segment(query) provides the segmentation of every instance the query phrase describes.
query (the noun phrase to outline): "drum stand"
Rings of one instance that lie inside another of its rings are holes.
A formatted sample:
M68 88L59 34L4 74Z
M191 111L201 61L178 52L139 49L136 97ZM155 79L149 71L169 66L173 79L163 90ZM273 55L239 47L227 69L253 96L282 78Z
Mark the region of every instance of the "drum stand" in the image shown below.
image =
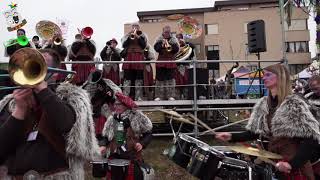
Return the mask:
M248 164L248 180L252 180L252 167L254 167L254 164L250 162Z

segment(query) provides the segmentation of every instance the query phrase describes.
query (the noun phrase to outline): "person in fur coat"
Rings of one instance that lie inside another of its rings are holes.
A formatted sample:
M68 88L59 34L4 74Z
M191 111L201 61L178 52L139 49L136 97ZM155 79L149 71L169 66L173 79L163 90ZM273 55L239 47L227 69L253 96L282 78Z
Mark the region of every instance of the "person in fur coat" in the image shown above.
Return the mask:
M175 63L156 63L156 85L157 87L155 91L156 100L164 100L162 99L174 100L175 94L175 85L176 85L174 77L175 70L177 67ZM176 53L178 53L180 47L177 38L172 35L170 26L165 26L162 33L156 40L154 46L155 51L159 53L158 58L159 61L174 61ZM162 87L165 86L167 87Z
M100 56L103 61L121 61L120 50L121 49L117 48L116 47L118 43L114 37L113 39L112 39L106 43L106 45L100 53ZM103 77L112 81L117 85L120 85L121 81L120 79L119 64L104 64L103 67Z
M189 64L179 63L178 65L177 63L177 68L175 72L175 79L176 85L188 85L189 83L189 74L190 68L192 70ZM177 40L178 39L180 47L180 51L178 52L181 52L181 48L185 47L187 44L191 49L192 47L192 51L190 55L185 61L196 60L195 51L195 47L192 43L188 42L185 41L183 34L180 33L176 35ZM186 86L176 87L176 95L177 99L188 99L188 88L190 88Z
M142 151L150 142L152 138L152 123L148 117L144 115L141 111L136 110L137 106L133 100L129 97L123 94L118 92L116 95L116 100L112 108L113 112L113 115L109 116L104 126L103 133L104 138L105 136L105 146L101 148L102 152L106 151L106 147L110 153L109 159L125 159L130 160L130 163L128 171L129 173L125 175L125 178L120 178L120 176L123 177L123 174L119 174L115 172L108 172L107 177L113 180L113 177L118 177L117 179L143 180L143 174L139 167L143 162L142 155ZM117 128L122 121L124 128L124 133L125 141L119 144L117 140L118 138Z
M38 179L80 180L84 180L84 163L100 155L98 144L94 132L91 106L88 94L81 88L68 83L64 83L58 86L47 86L53 80L52 76L51 79L46 80L31 88L17 89L13 93L3 98L0 102L0 164L4 163L8 168L8 173L14 179L28 179L32 177ZM59 67L60 63L59 55L54 51L50 49L42 49L41 52L45 61L49 67ZM15 52L24 54L25 48ZM37 51L35 49L30 50Z
M73 61L94 61L94 57L96 52L96 47L94 41L89 39L82 39L82 40L73 42L71 46L69 55L69 59ZM72 70L77 72L76 73L72 81L73 84L79 85L83 85L83 83L87 80L88 76L93 68L96 66L92 63L93 64L72 64Z
M145 65L144 74L144 86L153 86L154 84L153 69L151 63L149 63ZM145 49L144 53L145 57L145 61L154 61L155 59L155 53L153 47L149 44L148 44ZM145 87L144 89L146 94L148 98L148 100L153 100L154 98L154 94L153 96L154 90L154 88L152 87Z
M235 141L233 142L252 140L261 137L269 138L269 142L268 147L263 147L270 151L282 155L283 159L276 163L278 178L282 180L296 180L303 178L310 180L315 180L315 178L310 161L309 161L316 150L316 146L320 140L319 120L318 122L311 112L307 101L302 97L298 95L292 94L289 72L285 66L281 64L275 64L265 68L263 78L265 86L268 88L268 96L261 98L259 102L254 107L250 118L246 127L247 131L240 133L226 133L228 132L217 133L215 137L220 140L227 141Z
M311 111L316 119L320 122L320 75L314 75L309 79L308 84L311 91L312 92L308 93L304 96L308 101L311 107ZM314 171L318 179L320 179L320 145L318 144L317 148L316 153L311 160L314 165L313 166Z
M121 39L123 48L124 48L121 54L125 61L144 61L144 49L146 48L148 40L147 35L141 31L139 23L133 23L131 31L127 34ZM145 68L145 64L141 63L124 63L122 67L124 73L123 92L125 95L133 97L133 99L138 100L142 100L143 92L143 73ZM135 86L135 93L131 92L131 86ZM136 94L133 96L131 95Z
M93 116L96 136L98 141L100 142L103 138L102 137L102 132L103 128L108 116L109 116L113 113L112 112L110 108L115 101L115 94L118 92L122 92L120 88L112 81L109 79L104 79L102 73L104 73L100 70L94 70L89 76L94 83L88 81L83 85L83 89L84 89L88 92L90 97L93 110Z

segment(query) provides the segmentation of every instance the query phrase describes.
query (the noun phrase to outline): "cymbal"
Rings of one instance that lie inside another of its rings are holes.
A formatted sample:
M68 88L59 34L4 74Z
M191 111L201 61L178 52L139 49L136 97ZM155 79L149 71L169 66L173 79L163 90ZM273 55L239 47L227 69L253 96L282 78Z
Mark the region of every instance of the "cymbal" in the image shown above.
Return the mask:
M175 111L171 110L168 110L160 109L158 110L165 113L179 118L183 118L182 115L181 115Z
M236 152L237 152L253 156L266 158L271 159L283 159L283 157L281 155L273 153L268 151L262 150L255 148L251 147L239 146L227 146L227 148Z

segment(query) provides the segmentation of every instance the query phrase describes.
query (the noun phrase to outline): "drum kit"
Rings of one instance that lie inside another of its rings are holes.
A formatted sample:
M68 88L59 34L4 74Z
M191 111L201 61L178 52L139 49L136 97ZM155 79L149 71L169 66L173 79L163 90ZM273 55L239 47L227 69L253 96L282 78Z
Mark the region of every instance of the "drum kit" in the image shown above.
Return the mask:
M192 175L202 180L213 180L217 178L232 180L272 180L272 168L269 164L259 165L243 160L243 155L247 155L256 157L262 160L266 159L266 162L278 159L282 159L281 155L251 147L239 146L211 146L199 140L185 134L179 134L175 139L173 146L172 146L164 152L173 162L183 168Z
M278 160L283 158L282 156L268 151L248 146L239 145L227 146L211 146L206 143L199 140L186 134L175 132L172 129L174 136L174 143L170 148L165 150L163 154L168 156L170 160L184 169L190 174L202 180L228 179L229 180L272 180L273 176L273 172L272 170L275 163L273 160ZM185 117L174 111L160 110L172 117L181 118ZM263 162L258 164L251 162L251 158L256 158ZM249 160L243 157L250 157Z

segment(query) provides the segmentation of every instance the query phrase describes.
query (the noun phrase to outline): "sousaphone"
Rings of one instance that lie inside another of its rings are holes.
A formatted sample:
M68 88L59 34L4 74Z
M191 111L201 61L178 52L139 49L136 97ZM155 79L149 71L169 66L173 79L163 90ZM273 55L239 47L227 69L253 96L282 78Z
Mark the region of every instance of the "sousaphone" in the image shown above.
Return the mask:
M187 59L191 54L193 50L187 43L184 47L181 47L179 52L175 57L175 61L183 61Z
M53 39L53 37L58 35L62 35L62 32L59 26L51 21L44 20L39 22L36 25L36 32L40 38L45 39L43 40L48 40Z

